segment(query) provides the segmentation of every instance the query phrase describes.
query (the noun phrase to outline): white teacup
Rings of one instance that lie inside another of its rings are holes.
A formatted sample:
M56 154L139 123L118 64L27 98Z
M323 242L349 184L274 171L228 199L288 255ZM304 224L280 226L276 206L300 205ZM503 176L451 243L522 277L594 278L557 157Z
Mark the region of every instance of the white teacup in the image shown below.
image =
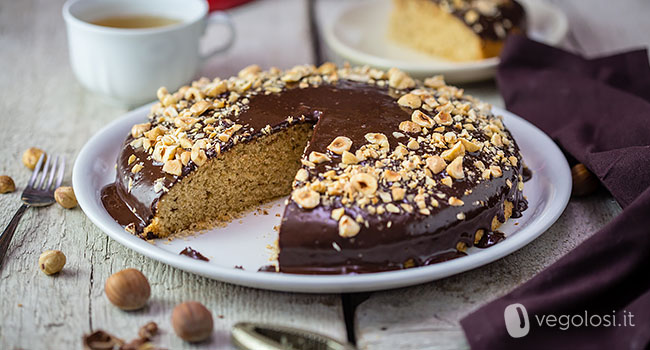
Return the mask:
M225 50L233 44L235 34L234 27L228 16L222 12L208 13L208 3L203 0L68 0L63 7L63 15L67 27L71 65L76 76L81 83L90 90L131 106L153 100L158 87L165 86L170 90L174 90L190 81L197 73L203 60ZM135 15L157 16L178 20L178 23L158 27L144 28L117 28L92 24L92 22L110 17ZM229 37L221 47L215 48L206 54L200 54L200 40L208 23L218 23L227 25L230 30Z

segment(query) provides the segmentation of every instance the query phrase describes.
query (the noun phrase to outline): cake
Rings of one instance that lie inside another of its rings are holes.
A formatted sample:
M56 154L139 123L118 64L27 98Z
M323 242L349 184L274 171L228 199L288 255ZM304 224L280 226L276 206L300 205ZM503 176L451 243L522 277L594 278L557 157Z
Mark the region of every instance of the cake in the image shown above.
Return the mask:
M525 28L525 16L523 7L513 0L393 0L393 8L390 19L389 28L389 36L393 41L425 53L453 61L469 61L498 56L507 35L514 32L523 32Z
M279 230L279 268L280 272L334 274L382 271L419 266L457 257L511 217L518 216L527 204L523 197L522 160L517 144L498 116L493 115L490 106L445 83L440 75L419 81L396 69L384 71L363 67L338 67L328 62L319 67L304 65L285 71L249 66L227 80L203 78L172 93L161 87L147 121L133 126L117 159L115 183L103 188L102 200L106 209L126 230L145 239L162 238L182 232L208 228L227 221L260 204L285 195L289 195Z

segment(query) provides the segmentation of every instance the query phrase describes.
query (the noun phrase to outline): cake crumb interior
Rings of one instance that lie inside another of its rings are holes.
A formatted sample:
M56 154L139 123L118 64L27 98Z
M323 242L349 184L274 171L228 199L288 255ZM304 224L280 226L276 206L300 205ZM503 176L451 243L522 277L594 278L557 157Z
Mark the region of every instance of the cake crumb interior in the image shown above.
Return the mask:
M206 229L231 220L247 210L276 198L287 195L291 192L291 185L295 175L300 166L300 159L313 131L313 125L305 123L291 126L274 134L237 145L195 170L193 174L182 179L163 196L158 204L155 217L145 231L153 231L164 237L183 231L192 231Z

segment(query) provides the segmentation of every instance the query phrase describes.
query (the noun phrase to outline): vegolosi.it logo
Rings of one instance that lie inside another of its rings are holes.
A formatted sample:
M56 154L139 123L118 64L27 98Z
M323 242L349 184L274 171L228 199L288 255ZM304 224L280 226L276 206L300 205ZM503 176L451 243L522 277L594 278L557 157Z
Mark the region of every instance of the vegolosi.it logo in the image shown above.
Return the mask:
M507 306L504 311L504 318L507 331L510 336L514 338L520 338L525 336L529 333L530 329L530 324L527 311L525 307L522 304L516 303Z
M635 327L632 318L635 316L630 312L623 310L618 313L614 311L610 314L589 314L587 310L583 312L585 313L556 315L552 314L533 315L533 319L538 327L557 328L562 331L566 331L570 328L585 327ZM515 303L507 306L504 311L504 319L507 331L510 336L514 338L520 338L526 336L530 331L530 320L526 308L521 303Z

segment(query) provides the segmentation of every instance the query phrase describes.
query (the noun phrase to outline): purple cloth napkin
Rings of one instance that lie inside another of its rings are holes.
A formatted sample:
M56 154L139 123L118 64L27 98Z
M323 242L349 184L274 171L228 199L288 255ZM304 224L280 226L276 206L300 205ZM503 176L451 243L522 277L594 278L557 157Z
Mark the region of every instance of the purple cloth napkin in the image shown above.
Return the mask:
M513 36L506 42L497 76L497 81L507 109L527 119L546 132L571 156L586 165L600 180L624 209L612 222L554 264L508 294L487 304L460 321L472 349L572 349L595 348L618 349L646 349L650 347L650 67L646 50L639 50L596 59L585 59L567 52L532 41L521 36Z

